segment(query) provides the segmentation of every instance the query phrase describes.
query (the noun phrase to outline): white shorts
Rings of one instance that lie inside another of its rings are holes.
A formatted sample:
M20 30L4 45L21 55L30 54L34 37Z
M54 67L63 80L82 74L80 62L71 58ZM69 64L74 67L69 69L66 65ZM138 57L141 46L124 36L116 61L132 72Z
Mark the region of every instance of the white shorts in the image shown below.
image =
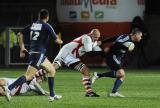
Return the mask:
M69 68L70 65L79 61L81 60L75 56L70 52L68 50L64 48L62 48L56 57L55 56L54 62L58 62L59 65L59 62L61 66L63 62L66 66L68 66Z

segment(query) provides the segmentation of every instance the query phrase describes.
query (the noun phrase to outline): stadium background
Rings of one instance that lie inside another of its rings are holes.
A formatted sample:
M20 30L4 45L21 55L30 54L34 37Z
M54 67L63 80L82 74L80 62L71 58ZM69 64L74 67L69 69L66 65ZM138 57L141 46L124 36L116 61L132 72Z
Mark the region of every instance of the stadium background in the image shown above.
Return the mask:
M6 59L8 59L6 50L5 50L7 46L5 46L6 42L4 38L4 30L6 33L8 27L18 27L22 28L28 24L29 24L37 19L37 13L41 8L45 8L49 10L50 14L50 19L49 23L55 28L56 33L61 33L62 39L64 40L64 44L70 41L74 38L84 33L88 33L92 28L99 28L102 33L102 38L107 37L118 35L124 33L128 33L130 30L131 25L131 21L123 22L124 23L118 22L119 23L109 22L70 22L72 23L64 22L60 22L58 18L58 14L56 10L56 0L47 0L43 1L35 0L1 0L0 3L0 10L1 14L0 21L0 64L1 67L6 67ZM160 30L159 32L160 24L160 7L158 4L158 0L145 0L144 4L145 8L144 13L143 12L144 21L150 33L150 38L146 47L145 45L145 53L147 56L148 64L144 59L140 59L144 56L142 54L135 50L132 54L131 53L132 57L127 57L125 62L128 65L135 68L143 68L155 66L160 66L160 61L159 63L160 57L160 36L159 38ZM13 41L11 46L9 47L11 51L11 56L12 62L23 62L23 60L20 60L18 56L19 55L19 51L17 45L14 45L14 40L16 41L16 39L14 39L14 35L19 31L17 30L16 29L15 34L10 34L13 35L11 39ZM50 60L51 60L55 57L59 50L61 46L56 46L52 43L48 45L48 55ZM87 63L92 65L101 66L103 65L103 62L102 58L99 58L97 56L94 60L90 58L86 59ZM142 1L142 4L144 0L134 0L141 3ZM111 0L109 1L113 1L115 0Z

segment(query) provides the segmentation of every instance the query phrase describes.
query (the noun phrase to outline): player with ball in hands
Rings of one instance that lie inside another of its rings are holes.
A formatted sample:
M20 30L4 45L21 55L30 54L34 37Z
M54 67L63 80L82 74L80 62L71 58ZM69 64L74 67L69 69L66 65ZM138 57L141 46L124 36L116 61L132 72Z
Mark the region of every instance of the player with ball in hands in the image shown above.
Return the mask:
M104 77L107 77L116 78L112 91L109 95L109 96L114 97L126 97L119 93L118 94L118 90L122 83L125 77L125 72L123 68L122 67L122 62L124 55L128 52L130 52L134 50L135 44L133 43L137 42L141 42L140 41L142 38L142 32L137 29L134 29L130 34L126 34L115 37L102 41L102 43L112 42L112 44L108 51L104 55L107 62L107 64L110 69L110 71L108 72L100 73L94 72L94 76L92 78L92 83L94 83L96 79Z

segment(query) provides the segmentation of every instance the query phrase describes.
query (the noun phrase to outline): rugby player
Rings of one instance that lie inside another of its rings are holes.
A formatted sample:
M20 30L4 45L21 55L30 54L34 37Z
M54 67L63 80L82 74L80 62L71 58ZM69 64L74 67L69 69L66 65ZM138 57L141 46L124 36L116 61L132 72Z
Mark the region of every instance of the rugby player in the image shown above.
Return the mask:
M20 86L18 86L15 88L10 92L12 96L15 95L20 95L26 93L30 91L32 91L40 95L49 95L47 91L43 90L41 86L39 85L45 80L44 76L45 78L45 74L42 70L42 68L40 71L36 73L35 77L30 81L26 83L24 83ZM7 87L11 84L17 79L15 78L0 78L0 95L5 95L4 86L8 86Z
M10 93L15 87L20 86L24 83L33 79L34 76L38 70L38 69L43 68L48 74L48 83L50 95L49 97L49 101L57 100L61 98L63 96L57 95L55 95L54 90L54 83L55 69L51 62L49 61L45 55L46 53L46 48L48 41L50 35L54 40L56 43L60 44L64 43L60 40L58 39L54 30L51 26L51 25L47 23L49 19L49 14L48 10L44 9L43 9L39 11L38 17L39 19L35 22L31 24L32 25L26 28L29 28L24 30L27 30L30 34L30 46L29 53L24 46L23 37L23 36L21 33L18 38L20 49L20 57L24 58L27 51L29 54L29 58L30 60L28 68L26 73L20 77L13 83L7 87L5 87L6 96L8 101L10 101L11 98Z
M90 33L86 34L84 34L81 36L75 39L62 47L58 54L55 58L53 63L56 68L58 68L64 64L65 65L80 72L81 72L82 76L82 82L84 86L86 92L85 96L88 97L99 97L99 95L94 92L93 91L91 85L91 81L89 72L89 68L83 63L81 62L80 57L86 53L92 51L99 51L102 49L99 47L99 43L98 39L100 38L100 31L97 29L92 29Z
M103 41L102 44L108 42L112 42L112 44L108 51L107 53L106 51L105 57L107 64L111 71L107 72L101 73L94 72L94 76L92 78L92 83L94 83L97 79L105 77L116 78L112 91L109 95L109 96L114 97L125 97L125 96L119 93L118 94L118 90L122 83L125 77L125 72L122 66L123 58L126 53L129 52L133 51L134 47L134 43L139 42L141 41L142 37L142 32L137 29L134 29L130 34L126 34Z

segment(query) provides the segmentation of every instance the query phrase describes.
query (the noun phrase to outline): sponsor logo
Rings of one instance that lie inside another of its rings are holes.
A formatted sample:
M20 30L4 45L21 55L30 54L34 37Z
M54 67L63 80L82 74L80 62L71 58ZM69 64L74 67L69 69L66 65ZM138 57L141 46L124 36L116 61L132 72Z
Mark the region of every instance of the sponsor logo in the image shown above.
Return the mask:
M72 19L76 19L77 17L77 12L75 11L70 11L69 14L69 18Z
M62 5L68 6L66 5L71 6L84 6L86 8L90 8L90 11L93 12L93 6L95 5L99 5L106 6L104 5L108 6L112 6L110 7L118 5L117 4L117 0L61 0L60 3Z
M82 11L81 14L81 18L84 19L89 19L90 17L90 13L87 11Z
M104 12L102 11L95 11L95 17L96 19L100 19L104 18Z

